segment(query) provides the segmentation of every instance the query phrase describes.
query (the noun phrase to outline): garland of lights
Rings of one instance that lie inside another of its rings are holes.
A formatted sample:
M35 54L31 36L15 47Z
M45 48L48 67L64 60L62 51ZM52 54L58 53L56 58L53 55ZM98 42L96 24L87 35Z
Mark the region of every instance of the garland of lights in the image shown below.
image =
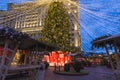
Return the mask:
M18 32L11 28L7 27L0 27L0 41L2 42L4 40L11 40L18 43L18 44L22 44L20 43L25 39L29 37L27 34L23 34L22 32Z

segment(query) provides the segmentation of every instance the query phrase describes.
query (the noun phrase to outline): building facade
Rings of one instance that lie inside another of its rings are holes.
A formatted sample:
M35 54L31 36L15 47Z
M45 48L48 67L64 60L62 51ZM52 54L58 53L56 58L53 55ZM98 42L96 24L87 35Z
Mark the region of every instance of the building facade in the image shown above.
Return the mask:
M6 26L14 28L19 31L27 33L33 38L36 39L38 39L42 36L38 33L42 30L44 22L43 21L45 17L46 14L44 12L41 7L36 7L34 2L25 2L27 3L17 4L9 3L8 5L8 9L4 15L2 15L2 19L0 20L3 20L2 23L0 23L1 26ZM80 22L79 24L80 16L79 7L74 6L69 3L68 2L68 6L70 6L70 9L68 11L70 26L71 41L71 45L79 48L79 51L81 51L81 45L80 30ZM78 0L71 0L74 1L77 3L78 3ZM72 15L74 14L75 16ZM45 15L42 15L43 14Z

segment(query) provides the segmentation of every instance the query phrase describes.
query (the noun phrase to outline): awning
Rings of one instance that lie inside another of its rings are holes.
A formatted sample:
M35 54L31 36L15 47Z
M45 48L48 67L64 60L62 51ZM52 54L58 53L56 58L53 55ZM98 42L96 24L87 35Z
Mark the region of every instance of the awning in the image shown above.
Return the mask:
M34 39L33 39L26 34L24 33L15 31L13 28L5 27L0 27L0 44L5 44L5 40L8 40L14 43L17 43L18 45L18 49L23 49L24 50L29 49L30 51L30 49L34 50L32 49L37 50L45 50L49 51L58 50L58 47L57 47L53 45L48 44L38 41ZM36 48L38 49L35 49Z
M95 41L92 42L92 44L101 43L106 41L119 40L120 40L120 34L116 35L114 35L106 38Z
M117 46L120 47L120 34L116 35L115 35L105 38L93 41L92 44L92 48L96 48L97 46L97 48L101 47L102 48L106 46L104 45L108 45L106 44L110 45L110 47L114 46L114 44L115 42Z

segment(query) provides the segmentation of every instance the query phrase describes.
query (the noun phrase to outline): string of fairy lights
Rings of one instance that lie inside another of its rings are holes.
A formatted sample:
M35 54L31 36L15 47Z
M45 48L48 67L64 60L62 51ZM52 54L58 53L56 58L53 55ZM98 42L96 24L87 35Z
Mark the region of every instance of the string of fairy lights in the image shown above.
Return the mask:
M74 1L70 0L61 0L64 4L65 8L67 8L69 14L69 11L70 13L75 18L73 19L77 21L76 22L81 23L79 24L80 28L81 36L82 50L87 51L91 49L91 45L90 42L94 39L100 36L107 34L118 34L120 30L119 31L120 23L120 17L119 12L120 14L120 9L116 7L120 5L117 0L114 0L114 3L113 0L108 1L110 2L105 2L96 1L96 4L94 0L91 0L91 4L90 1L84 0L79 0L79 4ZM41 7L42 5L42 12L40 13L40 17L41 16L45 15L46 11L48 10L50 3L54 1L59 1L57 0L35 0L35 4L32 6L28 8L26 8L22 11L21 12L19 11L11 11L9 12L7 17L9 17L9 18L5 20L0 22L0 24L5 23L3 22L7 22L26 14L26 13L33 12L34 12L34 11L39 9L39 5ZM71 11L70 11L70 7L71 8L73 7L79 7L80 13L80 22L78 20L76 14L75 16L75 12ZM99 5L99 2L101 3Z
M100 3L99 4L97 3L89 3L80 5L81 18L79 19L81 19L80 22L81 27L80 27L81 29L82 39L83 40L82 43L83 50L85 50L89 51L91 48L90 42L94 39L101 36L105 35L112 34L112 35L120 33L119 27L120 25L120 21L118 20L120 20L119 16L120 16L119 14L116 14L116 12L120 12L120 9L116 8L115 10L115 6L116 6L120 5L120 4L115 4L115 3L116 0L114 2L114 4L110 5L110 3L113 3L111 2L105 3L104 6ZM109 5L110 7L106 7L107 4L107 6ZM86 32L87 34L84 33Z

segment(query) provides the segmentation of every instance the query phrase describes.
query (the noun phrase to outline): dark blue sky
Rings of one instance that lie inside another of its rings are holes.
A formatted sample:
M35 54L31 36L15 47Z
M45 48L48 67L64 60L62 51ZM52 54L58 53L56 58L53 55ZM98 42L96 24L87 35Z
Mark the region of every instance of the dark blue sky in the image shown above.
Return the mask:
M28 1L32 1L30 0L0 0L0 9L5 10L6 10L7 4L8 3L12 3L10 2L15 3L20 3Z
M7 3L10 1L6 0L0 0L0 9L6 9Z
M112 35L120 33L120 0L79 0L80 4L81 4L80 13L80 29L82 40L82 50L89 51L91 48L91 41L97 37L108 34L112 34ZM0 0L0 9L1 9L5 10L7 5L7 3L11 2L15 3L19 3L27 1L31 1L29 0Z

